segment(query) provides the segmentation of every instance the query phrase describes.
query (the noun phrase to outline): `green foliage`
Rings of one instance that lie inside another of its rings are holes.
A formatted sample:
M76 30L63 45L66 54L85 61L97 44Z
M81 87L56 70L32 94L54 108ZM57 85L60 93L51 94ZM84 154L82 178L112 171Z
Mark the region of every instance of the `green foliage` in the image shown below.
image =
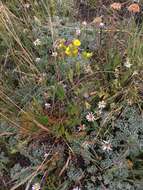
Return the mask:
M4 152L1 152L0 157L1 161L0 164L1 172L0 172L2 176L3 171L6 170L7 170L6 165L7 165L9 161L8 157L5 156Z
M95 0L88 0L84 2L88 9L94 10L95 7L103 13L103 21L106 24L103 26L93 22L89 23L83 23L75 18L77 14L74 5L75 1L66 0L58 1L52 0L30 1L26 3L17 0L0 2L0 72L1 70L0 83L1 88L0 97L0 104L1 110L0 115L2 118L0 125L0 178L2 178L2 188L9 190L12 186L18 188L30 188L34 183L38 182L43 190L70 190L77 186L84 190L98 190L107 189L112 190L129 189L138 190L142 189L143 172L143 119L141 115L142 109L142 68L143 56L142 29L138 30L133 21L134 14L130 18L120 19L121 15L116 11L105 11L106 1L103 7ZM87 119L87 114L93 114L93 122ZM105 147L105 145L109 140L109 147ZM84 14L85 18L88 11L85 10ZM73 45L76 38L77 44Z

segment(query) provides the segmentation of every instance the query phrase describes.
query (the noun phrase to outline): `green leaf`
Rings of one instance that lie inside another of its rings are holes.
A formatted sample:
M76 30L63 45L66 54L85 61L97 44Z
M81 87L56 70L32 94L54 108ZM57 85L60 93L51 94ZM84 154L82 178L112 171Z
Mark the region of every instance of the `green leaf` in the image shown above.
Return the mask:
M80 62L77 62L76 65L76 72L78 75L79 77L81 68Z
M73 104L69 104L68 109L68 113L71 115L78 115L79 111L80 111L78 105Z
M48 117L46 116L39 116L38 120L41 124L46 125L48 124Z
M65 92L63 86L62 85L58 85L56 90L56 94L57 96L60 100L64 100L65 96Z
M68 73L68 77L70 82L73 83L73 78L74 74L73 69L70 69Z

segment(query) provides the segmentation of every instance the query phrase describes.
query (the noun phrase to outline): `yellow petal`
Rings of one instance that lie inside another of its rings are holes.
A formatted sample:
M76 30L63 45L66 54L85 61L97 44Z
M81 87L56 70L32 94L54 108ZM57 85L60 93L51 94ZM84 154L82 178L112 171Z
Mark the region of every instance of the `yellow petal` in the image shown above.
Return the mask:
M67 47L65 51L66 56L67 55L71 55L71 51L69 47Z
M77 48L72 51L73 55L77 55L78 53L78 49Z
M76 39L74 40L73 41L73 45L77 47L79 47L81 44L80 40Z
M91 52L87 52L85 51L81 54L85 57L83 58L88 58L92 57L93 53Z

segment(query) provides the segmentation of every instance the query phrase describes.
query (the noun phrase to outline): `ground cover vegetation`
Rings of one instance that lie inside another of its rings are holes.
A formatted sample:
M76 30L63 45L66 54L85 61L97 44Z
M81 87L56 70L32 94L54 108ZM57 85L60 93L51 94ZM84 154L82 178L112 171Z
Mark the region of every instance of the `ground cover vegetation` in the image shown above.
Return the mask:
M85 1L67 0L0 0L0 7L0 190L7 190L120 190L141 190L143 185L143 66L143 1L139 1L83 0Z

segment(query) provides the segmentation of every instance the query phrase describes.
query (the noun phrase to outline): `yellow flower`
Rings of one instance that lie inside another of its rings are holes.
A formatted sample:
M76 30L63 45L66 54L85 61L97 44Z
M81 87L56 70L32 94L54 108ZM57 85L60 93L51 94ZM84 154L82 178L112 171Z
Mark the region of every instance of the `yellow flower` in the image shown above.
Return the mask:
M92 52L87 52L85 51L81 54L85 57L83 58L91 58L93 54Z
M81 44L80 40L76 39L74 39L72 43L73 43L74 46L79 47Z
M65 51L65 54L69 56L72 54L70 47L68 46Z
M92 53L87 52L86 57L88 58L92 57L93 53L91 52Z
M65 43L60 43L58 47L58 49L65 49L67 47L63 44Z
M74 48L72 52L75 57L78 53L78 49L76 48Z
M65 43L65 39L60 39L57 43L56 41L55 47L59 49L65 49L67 47L63 44Z
M74 44L70 44L66 47L65 52L65 54L69 56L76 56L78 53L78 48L73 45Z

